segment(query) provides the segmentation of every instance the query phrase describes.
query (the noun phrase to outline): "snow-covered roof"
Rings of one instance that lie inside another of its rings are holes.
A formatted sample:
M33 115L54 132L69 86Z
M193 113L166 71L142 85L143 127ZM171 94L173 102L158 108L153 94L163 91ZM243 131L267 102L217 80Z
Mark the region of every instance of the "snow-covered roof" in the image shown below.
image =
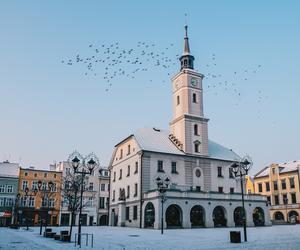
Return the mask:
M177 148L172 142L169 138L169 131L161 130L150 128L142 128L137 130L133 135L142 150L180 155L185 155L185 153ZM230 161L235 161L241 158L235 153L235 152L213 141L209 140L208 145L209 157L211 158Z
M278 165L279 173L284 173L294 171L298 171L298 168L300 168L300 160L296 160L294 161L287 162L279 164ZM255 175L255 177L261 177L268 176L270 172L270 167L273 165L266 167Z
M17 163L4 162L0 162L0 176L9 177L14 177L18 178L19 176L19 164Z

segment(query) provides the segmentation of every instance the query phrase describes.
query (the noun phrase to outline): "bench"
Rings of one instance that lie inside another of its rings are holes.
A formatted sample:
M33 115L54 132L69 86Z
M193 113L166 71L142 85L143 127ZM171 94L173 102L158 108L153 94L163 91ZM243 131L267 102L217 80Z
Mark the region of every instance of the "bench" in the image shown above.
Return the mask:
M54 240L60 240L61 238L61 236L56 234L54 236Z
M61 238L62 241L66 242L70 242L70 235L62 235Z

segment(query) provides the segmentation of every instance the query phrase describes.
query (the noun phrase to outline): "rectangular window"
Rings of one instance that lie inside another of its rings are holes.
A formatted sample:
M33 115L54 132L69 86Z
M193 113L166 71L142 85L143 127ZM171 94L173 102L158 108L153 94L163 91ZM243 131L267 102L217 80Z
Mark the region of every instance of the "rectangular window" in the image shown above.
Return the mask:
M126 220L129 220L129 217L130 207L126 207Z
M283 179L282 178L281 183L282 190L285 190L286 188L286 181L287 180Z
M115 182L116 178L116 172L114 172L113 175L113 182Z
M49 201L49 207L52 208L55 206L55 200L52 198L50 198ZM91 198L92 198L92 197L91 196Z
M232 168L229 168L229 178L234 178L234 174Z
M44 178L47 178L47 173L44 173Z
M230 189L230 193L233 194L234 192L234 188L231 187Z
M265 187L267 192L271 191L270 190L270 183L269 182L265 182Z
M12 207L13 205L13 199L11 198L6 198L6 207Z
M134 196L135 198L137 196L138 190L138 185L139 184L135 183Z
M181 97L177 96L177 105L181 104L180 103L180 98Z
M4 198L5 197L0 197L0 207L4 207L4 200L5 202Z
M217 171L218 169L218 177L223 177L222 172L222 167L220 166L219 165Z
M0 185L0 193L4 193L5 191L5 185Z
M138 162L136 160L135 165L135 170L134 174L138 173Z
M127 177L130 176L130 165L128 165L127 168Z
M223 193L223 187L218 187L218 191L219 193Z
M51 192L56 192L57 190L57 185L54 181L51 189Z
M29 202L28 206L30 207L34 207L35 205L35 198L33 197L29 197Z
M46 198L42 198L42 207L46 207L48 202L48 199Z
M272 168L272 174L275 174L275 168Z
M291 190L293 188L295 188L294 178L289 178L290 186Z
M88 199L87 206L92 207L93 205L93 197L88 197Z
M127 198L130 198L130 186L128 184L127 189Z
M121 149L120 152L120 159L124 158L123 157L123 149Z
M201 186L196 186L196 192L201 192Z
M195 153L199 153L199 144L197 143L195 143L194 146Z
M38 188L38 181L33 181L32 184L32 190L37 190Z
M127 150L127 154L128 156L131 152L131 146L129 144Z
M137 220L137 206L133 206L133 220Z
M262 183L258 183L258 192L262 192Z
M159 160L158 159L157 166L157 171L160 172L164 172L163 167L163 161Z
M112 201L115 201L115 190L113 190L113 194Z
M13 186L11 185L7 185L7 193L13 193Z
M193 101L193 103L197 103L197 100L196 93L193 93L192 97Z
M171 165L171 169L172 167L171 172L171 173L176 174L178 174L176 167L176 162L172 162Z
M22 190L25 190L28 186L28 181L24 180L22 182Z
M94 187L93 182L90 182L89 185L89 191L93 191Z
M120 169L119 174L119 180L122 179L122 169Z
M275 205L279 205L279 196L277 195L274 196L275 200Z
M274 190L278 190L278 185L277 181L273 181L273 184Z
M291 193L291 200L292 204L296 204L297 202L296 197L296 193Z
M99 200L99 207L100 209L104 209L105 207L105 197L100 197Z
M271 204L271 197L269 196L267 196L267 200L268 204Z
M42 182L42 187L41 188L44 192L47 188L47 183L46 182Z
M102 183L101 186L101 191L105 191L105 184Z
M282 197L283 204L288 204L288 201L287 194L283 194Z

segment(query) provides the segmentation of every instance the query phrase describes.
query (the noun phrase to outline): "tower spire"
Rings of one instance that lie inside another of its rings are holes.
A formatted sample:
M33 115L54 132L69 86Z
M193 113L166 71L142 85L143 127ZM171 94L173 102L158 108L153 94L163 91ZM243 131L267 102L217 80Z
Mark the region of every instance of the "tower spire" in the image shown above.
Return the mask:
M191 55L190 51L188 35L188 26L186 22L184 27L185 29L184 44L184 48L182 56L179 59L181 63L181 70L185 68L191 69L195 68L193 66L194 57Z

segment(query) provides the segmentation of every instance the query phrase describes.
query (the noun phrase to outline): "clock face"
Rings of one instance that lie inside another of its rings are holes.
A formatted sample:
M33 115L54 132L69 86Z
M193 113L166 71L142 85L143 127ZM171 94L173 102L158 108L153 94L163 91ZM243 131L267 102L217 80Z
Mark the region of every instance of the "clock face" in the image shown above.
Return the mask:
M191 80L191 84L192 86L196 86L198 83L198 79L192 77Z

